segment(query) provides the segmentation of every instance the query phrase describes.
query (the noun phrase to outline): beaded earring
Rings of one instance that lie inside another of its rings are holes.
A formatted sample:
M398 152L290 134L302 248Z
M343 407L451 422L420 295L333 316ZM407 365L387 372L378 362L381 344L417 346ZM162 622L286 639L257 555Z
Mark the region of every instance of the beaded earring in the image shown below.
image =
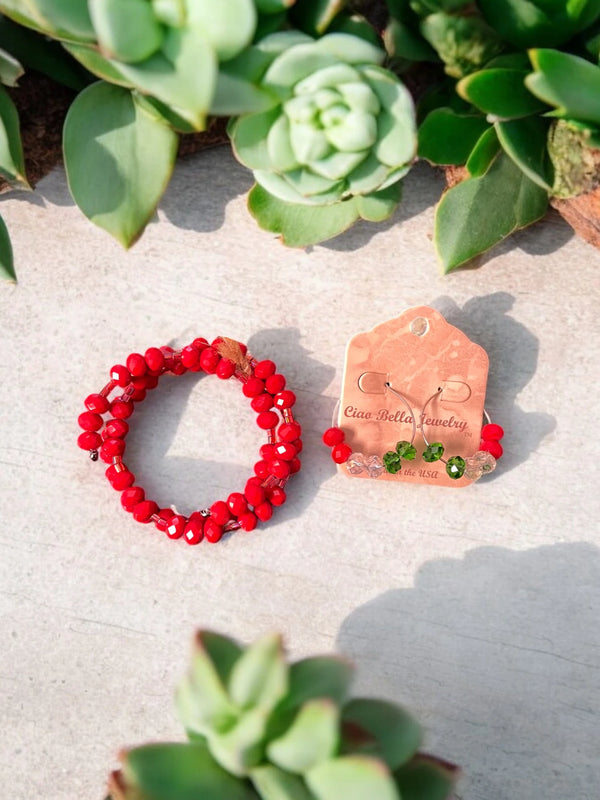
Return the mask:
M413 409L403 395L392 387L388 380L385 384L385 389L398 397L407 408L412 419L412 435L410 441L402 440L397 442L394 450L388 451L383 455L383 462L385 470L391 474L397 474L401 469L401 460L404 459L410 461L414 460L417 452L414 443L417 428Z

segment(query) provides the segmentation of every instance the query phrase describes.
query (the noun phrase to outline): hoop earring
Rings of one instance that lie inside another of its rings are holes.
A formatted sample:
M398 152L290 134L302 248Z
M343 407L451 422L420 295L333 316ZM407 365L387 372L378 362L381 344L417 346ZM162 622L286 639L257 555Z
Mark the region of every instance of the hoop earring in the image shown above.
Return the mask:
M404 459L410 461L414 460L416 456L416 450L414 443L417 428L416 424L414 411L404 396L392 387L389 381L386 381L385 386L386 390L390 392L400 399L409 411L412 421L412 436L410 441L402 440L397 442L395 449L387 452L383 455L383 463L386 471L391 474L397 474L401 469L401 460Z

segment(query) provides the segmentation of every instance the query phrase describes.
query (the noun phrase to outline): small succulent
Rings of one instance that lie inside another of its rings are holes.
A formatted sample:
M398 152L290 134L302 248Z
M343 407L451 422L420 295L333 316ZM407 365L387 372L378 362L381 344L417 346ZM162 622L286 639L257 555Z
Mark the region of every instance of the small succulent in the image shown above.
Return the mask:
M108 785L113 800L258 800L447 800L457 778L457 767L417 752L421 739L421 728L406 712L392 704L378 700L346 699L352 671L346 662L336 657L309 658L290 664L285 661L280 636L268 635L245 649L229 638L205 631L198 633L190 673L177 692L177 710L189 736L188 743L149 744L122 753L122 768L112 775Z
M380 66L385 54L381 48L359 36L343 32L333 32L316 39L297 31L283 31L267 37L252 48L258 70L254 77L259 87L277 96L277 103L267 110L238 116L230 126L230 135L236 157L253 171L258 186L250 193L250 209L263 227L281 233L285 242L294 245L307 245L339 233L361 216L370 219L382 219L390 215L399 200L399 182L409 169L416 150L416 135L412 97L394 74Z

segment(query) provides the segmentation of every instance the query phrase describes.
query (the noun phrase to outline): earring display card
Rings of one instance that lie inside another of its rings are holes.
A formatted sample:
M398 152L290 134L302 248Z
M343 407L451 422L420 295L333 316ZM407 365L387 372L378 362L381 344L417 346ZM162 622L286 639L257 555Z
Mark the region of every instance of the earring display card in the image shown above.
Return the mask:
M465 459L479 449L488 371L488 357L484 349L470 340L463 332L446 322L440 313L427 306L408 309L395 319L382 323L369 332L359 333L350 340L347 346L338 424L346 432L346 441L355 453L364 455L365 468L353 474L348 471L348 464L341 465L341 469L354 477L375 477L388 480L451 486L465 486L471 482L465 477L454 479L447 474L444 462L426 463L421 456L426 446L423 434L429 443L441 443L444 447L444 460L458 455ZM412 441L414 415L416 427L414 443L418 455L411 461L402 459L401 470L395 474L368 469L372 458L394 450L398 441ZM387 384L404 397L406 404L388 388Z

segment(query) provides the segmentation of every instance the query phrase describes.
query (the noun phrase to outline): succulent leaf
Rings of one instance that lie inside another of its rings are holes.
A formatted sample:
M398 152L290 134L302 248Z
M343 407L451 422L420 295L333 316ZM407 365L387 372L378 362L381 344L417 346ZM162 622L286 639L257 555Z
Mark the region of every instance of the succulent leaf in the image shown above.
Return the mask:
M265 736L267 725L267 712L261 708L255 708L241 714L234 726L222 733L212 731L207 734L207 740L210 751L217 762L234 775L241 776L247 775L249 771L263 760L264 754L264 747L263 740Z
M133 89L134 87L133 83L125 78L123 74L120 72L116 63L108 60L95 49L86 45L70 43L62 43L65 50L73 56L77 61L94 75L112 84L126 88Z
M553 181L552 166L548 156L547 144L550 121L544 118L535 116L516 120L509 120L495 123L495 128L502 148L513 160L518 167L535 183L547 191L551 193Z
M546 105L538 100L526 87L524 82L529 70L506 68L486 68L462 79L457 85L456 89L461 96L485 113L500 119L513 119L528 116L546 110Z
M163 35L163 29L154 12L152 5L145 0L88 0L89 9L92 17L94 28L100 44L101 51L108 57L127 62L137 62L148 58L160 48Z
M262 800L315 800L314 795L310 792L302 778L272 765L263 765L252 770L250 774L251 779Z
M73 2L73 0L27 0L23 2L13 0L8 6L22 7L24 11L29 12L42 29L59 38L65 38L66 40L88 42L94 40L95 34L88 8L87 2Z
M6 225L0 216L0 277L5 280L16 281L16 275L14 267L13 252L9 234Z
M456 16L440 12L425 17L420 26L421 33L436 51L444 63L446 73L456 78L460 78L479 69L489 60L500 53L505 47L504 43L492 28L487 25L484 20L477 16Z
M595 65L577 56L549 49L530 50L530 57L535 71L526 78L526 85L533 94L543 101L557 108L558 115L597 126L600 125L600 66Z
M306 774L305 779L309 788L318 800L338 800L342 797L346 800L364 800L368 798L377 798L377 800L402 800L396 788L394 779L383 762L373 758L355 755L342 757L321 762Z
M256 8L253 0L229 0L225 3L212 0L186 0L187 14L186 24L191 27L197 26L203 30L209 42L215 51L219 61L226 61L234 57L251 42L257 22Z
M228 689L232 701L241 709L258 708L269 713L287 692L288 686L288 666L285 660L281 637L276 634L271 634L260 639L244 650L233 666L228 681Z
M600 8L595 0L576 0L576 2L565 2L565 0L478 0L478 5L489 24L499 32L501 36L517 46L525 48L534 46L553 47L569 41L578 32L585 29L600 17Z
M331 700L325 698L308 701L302 706L293 722L283 736L270 742L267 748L267 756L276 766L293 773L304 773L323 760L331 758L337 751L339 740L339 709Z
M300 660L290 665L289 680L289 691L278 707L278 711L298 708L308 701L317 698L328 698L338 705L343 704L347 697L353 673L353 669L350 663L340 657L330 656L318 656Z
M489 127L489 123L481 116L470 114L458 114L450 108L445 107L435 109L428 114L419 128L419 140L418 155L423 158L435 164L452 165L461 165L465 164L473 148L480 137Z
M458 777L458 771L455 766L426 755L419 755L394 773L395 778L403 800L449 800Z
M24 159L20 131L18 112L13 102L4 88L0 86L0 175L14 187L29 189L30 187L25 175Z
M347 0L296 0L290 16L295 26L308 33L312 36L323 35L335 18L344 8L347 4Z
M466 163L466 168L469 174L473 177L483 176L500 150L500 145L495 127L489 127L480 137L475 144Z
M22 66L16 58L4 49L0 48L0 83L9 86L16 86L19 78L24 74L24 70Z

